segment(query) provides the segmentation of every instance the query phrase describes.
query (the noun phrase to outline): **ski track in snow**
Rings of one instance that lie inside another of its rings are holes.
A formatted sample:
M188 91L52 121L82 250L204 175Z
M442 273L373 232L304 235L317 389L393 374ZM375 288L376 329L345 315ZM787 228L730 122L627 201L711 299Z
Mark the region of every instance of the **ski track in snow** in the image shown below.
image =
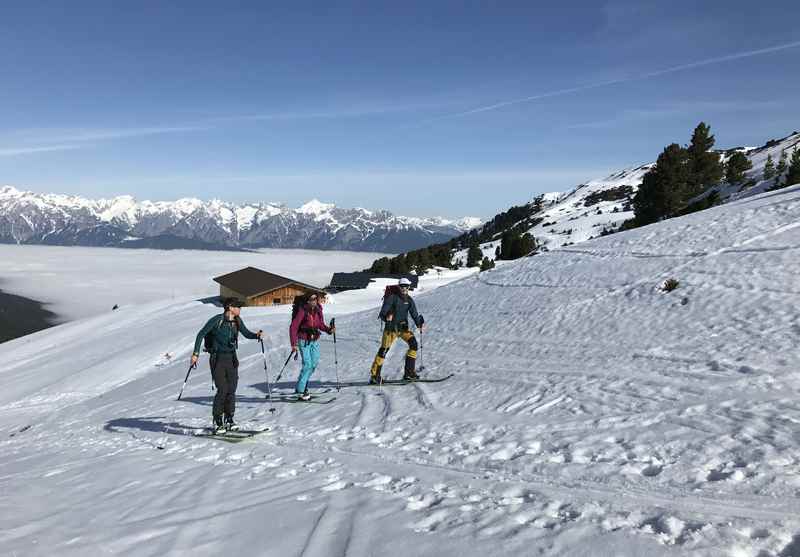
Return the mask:
M588 546L613 555L737 555L783 557L800 554L800 389L797 303L800 191L791 189L528 258L417 297L428 324L421 355L430 375L456 374L448 382L376 388L365 385L379 335L373 311L351 314L335 303L325 312L337 317L340 390L337 394L331 338L322 339L322 361L311 388L333 389L337 401L328 405L273 404L278 411L269 414L261 355L256 343L242 342L237 419L246 427L269 426L270 430L236 445L192 436L208 423L212 393L206 359L193 373L180 404L173 400L183 381L194 333L215 309L188 301L169 307L170 328L156 326L164 316L149 306L69 324L0 345L5 360L0 459L1 548L22 555L123 554L127 555L244 554L324 556L337 555L585 555ZM285 317L247 308L243 314L250 329L264 328L273 377L288 351ZM405 348L401 341L390 350L383 375L400 375ZM291 393L298 366L293 362L272 394ZM657 287L672 276L681 286L667 295Z

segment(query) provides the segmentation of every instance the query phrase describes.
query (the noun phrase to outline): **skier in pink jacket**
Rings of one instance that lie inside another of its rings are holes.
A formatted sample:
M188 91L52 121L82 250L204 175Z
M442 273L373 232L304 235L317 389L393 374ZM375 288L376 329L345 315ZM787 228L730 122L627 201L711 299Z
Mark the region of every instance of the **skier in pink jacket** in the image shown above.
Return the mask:
M307 401L311 399L307 386L309 380L318 365L320 357L319 344L320 330L330 334L334 333L335 327L329 327L325 322L322 307L316 294L312 293L305 298L305 303L302 299L296 299L293 308L293 316L289 333L293 353L299 352L302 358L302 367L295 390L301 400Z

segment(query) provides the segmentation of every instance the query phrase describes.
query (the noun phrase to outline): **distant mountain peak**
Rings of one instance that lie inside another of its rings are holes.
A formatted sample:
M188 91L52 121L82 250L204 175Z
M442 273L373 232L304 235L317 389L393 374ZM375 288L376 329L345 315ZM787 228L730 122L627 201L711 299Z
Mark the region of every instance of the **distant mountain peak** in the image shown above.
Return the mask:
M320 215L326 213L335 208L335 204L331 204L323 203L317 199L313 199L306 203L296 210L298 212L303 214Z

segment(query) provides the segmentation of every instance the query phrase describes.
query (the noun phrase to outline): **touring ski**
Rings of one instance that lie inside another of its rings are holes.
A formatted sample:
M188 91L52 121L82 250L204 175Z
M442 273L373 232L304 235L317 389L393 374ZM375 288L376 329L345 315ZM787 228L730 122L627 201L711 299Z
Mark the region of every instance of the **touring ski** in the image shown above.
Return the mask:
M300 399L297 395L286 395L279 397L273 397L275 401L279 402L294 403L303 404L301 403L322 404L327 404L331 403L336 400L336 396L326 397L314 395L308 400L304 400Z
M382 381L382 385L386 386L389 385L405 385L415 383L435 383L442 382L454 376L452 373L446 376L435 378L421 378L412 380L400 379L391 379ZM380 386L380 384L370 384L370 386Z
M210 428L198 433L194 434L194 436L223 441L233 443L237 443L253 437L261 433L268 432L270 428L266 428L258 430L242 429L234 431L216 432Z

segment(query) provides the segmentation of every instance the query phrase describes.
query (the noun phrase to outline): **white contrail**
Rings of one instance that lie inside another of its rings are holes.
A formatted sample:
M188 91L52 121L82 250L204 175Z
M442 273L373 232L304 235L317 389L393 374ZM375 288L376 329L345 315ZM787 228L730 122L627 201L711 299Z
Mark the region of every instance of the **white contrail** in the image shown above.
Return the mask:
M80 145L47 145L43 146L36 146L13 148L4 148L0 147L0 157L8 157L22 155L39 153L57 151L79 149Z
M754 50L741 52L729 55L692 62L660 70L649 72L634 76L604 81L591 84L553 91L484 106L427 120L427 123L443 119L459 117L493 110L504 107L583 91L607 86L641 80L713 64L761 55L780 51L800 46L800 40L770 47Z

